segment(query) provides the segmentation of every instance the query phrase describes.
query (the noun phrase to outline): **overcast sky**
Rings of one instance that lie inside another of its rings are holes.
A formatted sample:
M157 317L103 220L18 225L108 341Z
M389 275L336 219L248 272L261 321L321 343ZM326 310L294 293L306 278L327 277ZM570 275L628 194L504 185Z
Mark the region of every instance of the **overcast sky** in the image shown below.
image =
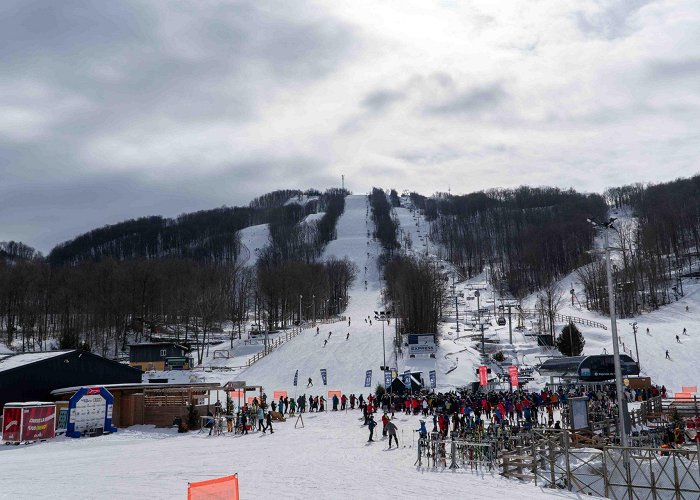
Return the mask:
M468 192L496 186L549 185L592 191L626 183L663 181L700 172L700 1L597 0L477 1L438 0L218 1L1 1L0 6L0 240L21 240L45 252L58 243L90 229L134 217L156 214L167 216L224 205L247 204L252 197L276 189L339 186L341 173L353 192L366 192L372 185L417 190L425 194L439 191Z

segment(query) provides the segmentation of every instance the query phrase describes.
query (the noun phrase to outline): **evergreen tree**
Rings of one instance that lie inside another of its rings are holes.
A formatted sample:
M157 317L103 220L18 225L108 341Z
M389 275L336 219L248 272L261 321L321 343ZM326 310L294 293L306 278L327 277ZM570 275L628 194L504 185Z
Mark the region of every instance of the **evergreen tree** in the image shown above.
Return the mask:
M562 354L566 356L578 356L583 352L583 348L585 344L585 340L582 334L573 323L570 323L562 329L560 334L557 338L556 343L557 347Z

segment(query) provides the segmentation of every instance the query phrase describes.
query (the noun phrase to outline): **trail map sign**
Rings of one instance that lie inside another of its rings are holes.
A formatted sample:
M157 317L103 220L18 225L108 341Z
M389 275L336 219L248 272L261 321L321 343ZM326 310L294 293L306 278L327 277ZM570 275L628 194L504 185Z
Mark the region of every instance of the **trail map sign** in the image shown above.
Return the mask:
M106 432L115 432L118 430L112 424L113 397L109 391L103 387L93 387L89 388L83 387L76 392L69 402L69 419L66 434L66 436L78 438L87 435L99 435Z

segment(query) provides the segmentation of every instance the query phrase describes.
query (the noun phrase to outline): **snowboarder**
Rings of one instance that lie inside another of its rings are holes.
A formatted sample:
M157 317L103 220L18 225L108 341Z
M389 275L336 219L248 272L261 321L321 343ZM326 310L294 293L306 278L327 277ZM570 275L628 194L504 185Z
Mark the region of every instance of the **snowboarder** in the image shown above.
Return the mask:
M369 437L368 442L373 442L373 433L374 429L376 426L373 415L370 414L368 423L369 433Z
M329 331L328 338L329 340L331 338L332 332L333 331Z
M346 336L346 340L348 340L350 335L350 332L348 332Z
M649 329L647 326L646 331L647 335L651 334L650 333Z
M666 359L670 359L669 351L667 349L665 355Z
M312 387L313 387L312 379L310 376L308 380L307 388Z
M395 424L391 421L389 421L386 426L386 430L389 436L389 448L391 448L392 442L392 437L396 445L397 449L398 447L398 441L396 433L397 432L397 428Z

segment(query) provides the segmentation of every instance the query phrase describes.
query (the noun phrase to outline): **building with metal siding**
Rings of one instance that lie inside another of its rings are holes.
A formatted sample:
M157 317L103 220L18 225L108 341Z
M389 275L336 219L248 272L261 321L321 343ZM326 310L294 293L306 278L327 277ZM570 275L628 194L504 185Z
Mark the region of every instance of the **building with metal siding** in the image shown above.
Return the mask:
M53 390L65 387L126 383L140 383L142 379L141 371L124 364L82 350L68 350L33 353L25 353L0 357L0 410L7 402L50 401L56 399L50 394Z

